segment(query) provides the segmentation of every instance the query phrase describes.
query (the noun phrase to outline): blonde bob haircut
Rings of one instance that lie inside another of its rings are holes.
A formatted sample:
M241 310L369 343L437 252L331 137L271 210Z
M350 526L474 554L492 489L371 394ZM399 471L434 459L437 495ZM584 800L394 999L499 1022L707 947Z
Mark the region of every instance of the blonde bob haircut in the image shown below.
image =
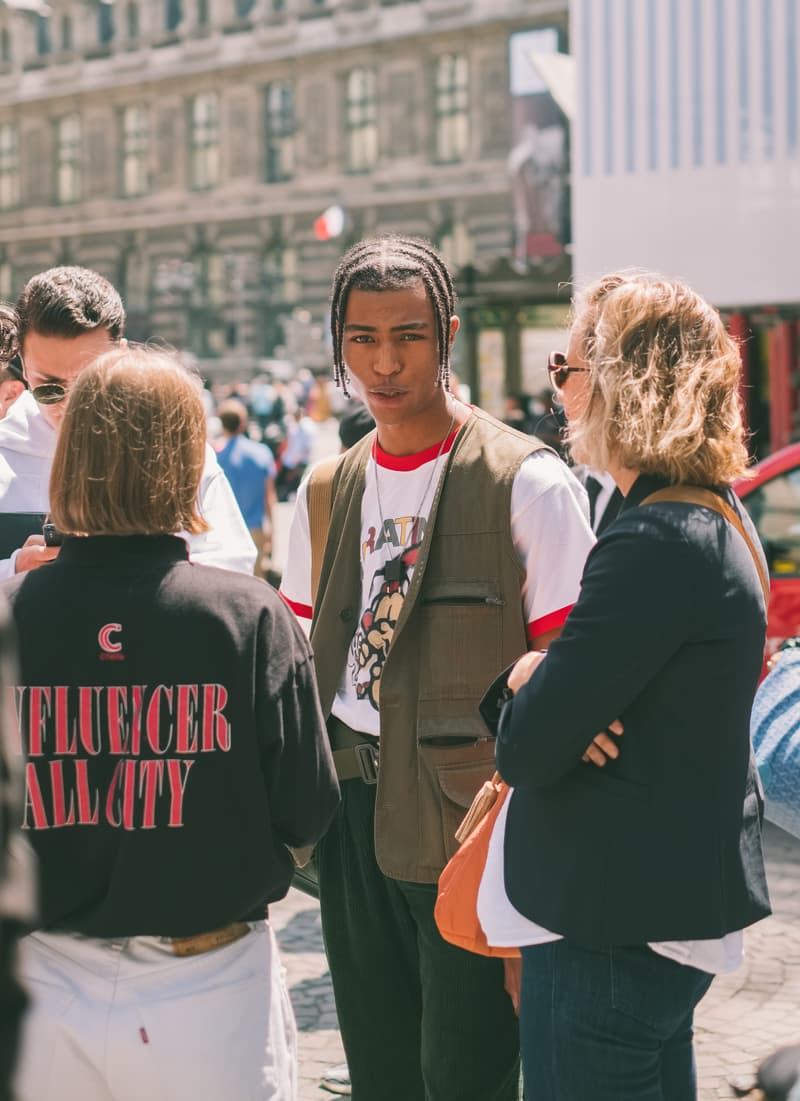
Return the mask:
M604 276L587 287L575 301L572 336L588 365L588 398L585 408L569 425L568 437L574 460L603 471L611 464L639 472L663 476L671 482L722 487L746 472L747 456L739 390L741 365L738 347L727 331L718 313L686 284L650 273L622 273Z
M198 491L205 461L206 423L203 406L194 379L173 356L165 352L123 345L104 355L83 370L72 387L59 435L50 480L51 520L63 534L112 535L198 533L209 529L198 510Z

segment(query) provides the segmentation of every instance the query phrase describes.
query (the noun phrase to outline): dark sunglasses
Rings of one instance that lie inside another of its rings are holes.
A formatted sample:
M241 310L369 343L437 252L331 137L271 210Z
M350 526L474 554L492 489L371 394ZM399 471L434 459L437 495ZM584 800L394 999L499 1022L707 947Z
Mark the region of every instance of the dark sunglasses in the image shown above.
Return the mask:
M564 353L558 352L551 352L548 361L547 369L552 387L556 390L562 390L570 374L575 373L586 373L590 369L583 367L579 367L569 366Z
M37 403L44 405L53 405L61 402L68 396L68 389L63 384L55 382L49 382L31 388L31 394Z

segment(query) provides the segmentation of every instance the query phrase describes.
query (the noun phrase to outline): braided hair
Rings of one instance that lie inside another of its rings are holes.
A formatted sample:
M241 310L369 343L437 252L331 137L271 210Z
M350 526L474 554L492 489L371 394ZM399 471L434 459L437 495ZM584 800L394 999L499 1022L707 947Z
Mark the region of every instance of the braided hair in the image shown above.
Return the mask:
M5 365L16 357L19 351L18 319L15 312L10 306L0 305L0 364Z
M430 242L420 238L390 234L367 239L351 247L340 262L334 275L331 299L331 326L334 354L334 380L347 396L348 376L343 355L344 320L350 291L354 289L375 292L401 289L421 280L432 304L436 323L439 358L437 385L450 390L450 328L455 309L455 293L452 277L442 257Z

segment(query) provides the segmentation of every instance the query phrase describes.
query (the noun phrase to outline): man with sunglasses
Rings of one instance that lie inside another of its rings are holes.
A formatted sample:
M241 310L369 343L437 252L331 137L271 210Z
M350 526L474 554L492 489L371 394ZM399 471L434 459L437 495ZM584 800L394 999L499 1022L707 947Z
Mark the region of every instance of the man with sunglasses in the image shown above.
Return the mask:
M16 352L28 387L0 424L0 514L46 514L49 509L49 481L51 464L70 386L85 367L124 339L125 311L119 294L106 279L94 271L78 267L57 267L34 276L24 287L16 303L16 320L10 311L3 311L0 321L5 337L1 345L8 360ZM228 483L209 446L200 493L201 510L211 529L200 536L187 536L193 561L252 574L256 551ZM47 546L42 535L32 534L7 558L0 558L0 579L43 565L58 555L59 546Z

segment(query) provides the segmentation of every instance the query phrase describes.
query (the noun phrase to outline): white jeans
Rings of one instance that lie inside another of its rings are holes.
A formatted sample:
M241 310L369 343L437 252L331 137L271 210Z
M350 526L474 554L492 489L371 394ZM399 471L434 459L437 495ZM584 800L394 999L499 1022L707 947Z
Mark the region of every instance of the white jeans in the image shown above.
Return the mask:
M177 958L160 938L95 939L69 934L35 932L21 944L21 974L33 1001L25 1024L16 1085L18 1101L295 1101L297 1072L295 1021L284 982L275 936L266 922L256 922L247 936L225 947L195 957Z

